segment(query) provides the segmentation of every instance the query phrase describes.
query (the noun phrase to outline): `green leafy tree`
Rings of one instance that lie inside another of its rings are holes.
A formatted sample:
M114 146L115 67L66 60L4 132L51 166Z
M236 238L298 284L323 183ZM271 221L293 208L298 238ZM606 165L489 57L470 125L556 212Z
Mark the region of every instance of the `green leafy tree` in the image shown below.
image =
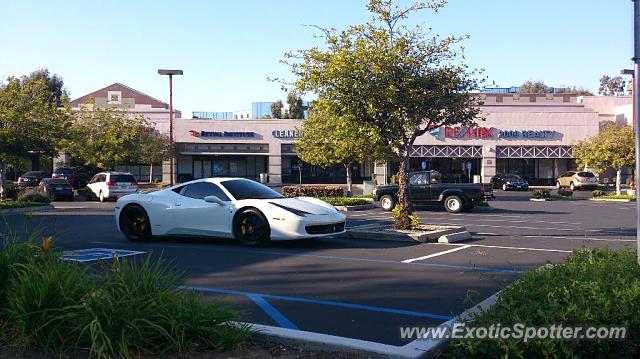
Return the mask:
M283 102L280 100L277 101L272 103L271 106L271 110L272 118L279 119L283 118Z
M165 160L169 158L169 136L158 132L152 126L142 125L138 129L138 137L131 143L132 147L131 151L134 153L133 158L137 163L144 164L149 164L150 168L149 175L149 182L153 182L153 168L155 164L160 164Z
M408 195L409 152L417 137L436 127L450 125L473 125L479 113L478 98L468 93L479 88L479 81L472 76L476 73L463 64L457 44L468 36L429 37L422 27L410 28L402 25L411 13L425 9L437 10L444 5L444 1L432 1L415 3L403 8L394 5L391 0L370 0L367 8L373 15L373 19L364 24L351 26L340 33L333 29L323 29L325 36L325 45L285 55L285 63L289 64L296 79L294 83L297 91L313 93L335 110L335 116L346 118L356 124L371 128L400 163L398 177L399 186L398 204L403 209L394 224L394 228L407 229L411 227L410 215L412 210Z
M347 195L350 196L352 191L352 169L356 162L362 162L366 159L376 159L382 156L382 151L378 135L375 129L370 126L363 126L346 116L338 116L328 101L318 100L310 111L308 119L303 122L300 130L304 134L295 141L296 152L301 159L308 163L324 167L339 164L345 166L347 185Z
M145 137L141 135L141 128L150 127L144 117L131 117L125 112L112 108L94 108L90 110L83 106L79 112L75 113L75 118L70 130L71 136L61 143L61 148L76 160L84 165L102 168L111 168L116 165L128 161L136 161L139 157L139 149Z
M3 197L4 189L4 179L6 166L11 165L20 169L24 157L32 153L39 153L43 155L52 156L57 153L57 144L66 137L71 121L66 111L58 108L56 96L42 78L25 76L21 78L11 77L5 82L0 85L0 197Z
M521 84L519 88L519 93L524 93L543 94L548 92L549 88L544 82L540 81L529 80Z
M621 194L620 183L621 171L623 167L635 165L635 140L633 128L627 125L618 127L612 123L597 135L593 137L579 142L574 146L572 151L577 163L580 167L586 167L600 173L610 168L616 169L616 193Z
M611 77L607 75L603 75L599 80L600 84L598 90L598 94L605 96L624 96L625 92L625 83L622 77L620 76Z
M66 89L65 90L63 79L59 75L55 74L51 75L48 69L44 68L35 71L26 76L23 76L21 80L24 82L25 81L31 80L35 81L40 80L44 82L50 92L49 101L54 104L58 107L63 107L68 101L69 95Z
M304 112L303 103L302 99L293 92L289 92L287 96L287 101L289 108L287 112L288 114L287 118L292 119L304 119Z
M589 90L583 87L577 86L570 86L562 89L557 93L566 93L575 94L579 96L593 96L594 94Z

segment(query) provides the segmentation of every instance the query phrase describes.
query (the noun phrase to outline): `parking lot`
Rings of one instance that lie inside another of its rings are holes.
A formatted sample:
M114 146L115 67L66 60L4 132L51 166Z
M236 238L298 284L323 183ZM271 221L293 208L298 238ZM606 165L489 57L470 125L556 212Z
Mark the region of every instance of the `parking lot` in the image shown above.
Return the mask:
M577 193L578 200L543 202L529 202L530 193L497 192L490 208L477 208L471 213L451 214L437 208L422 208L416 211L423 223L464 225L473 235L473 240L452 244L422 244L341 238L273 243L270 247L254 248L239 246L232 242L207 239L160 239L147 243L129 243L116 231L113 215L114 203L78 202L55 203L56 210L34 213L27 227L44 229L44 234L55 233L58 237L55 245L64 250L99 248L126 249L161 255L172 262L177 269L185 271L186 285L210 298L224 297L244 308L243 321L399 346L407 344L399 335L399 326L435 326L450 319L514 281L522 272L549 262L561 262L572 250L584 247L607 247L615 249L635 246L635 203L596 203L585 200L589 193ZM348 227L392 220L389 213L376 210L348 213ZM24 216L10 216L0 227L0 232L7 232L1 227L23 228Z

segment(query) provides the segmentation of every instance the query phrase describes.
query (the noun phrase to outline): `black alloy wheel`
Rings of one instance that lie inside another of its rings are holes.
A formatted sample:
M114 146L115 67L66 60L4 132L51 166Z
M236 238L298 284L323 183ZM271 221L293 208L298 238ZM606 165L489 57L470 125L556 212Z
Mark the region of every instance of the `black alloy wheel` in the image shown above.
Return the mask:
M249 246L254 246L266 244L270 241L270 229L267 221L260 211L253 209L248 209L239 214L234 221L234 229L235 237L241 244Z
M125 237L131 241L146 241L152 239L150 222L146 211L141 207L137 205L132 205L125 208L123 212L120 216L120 227Z

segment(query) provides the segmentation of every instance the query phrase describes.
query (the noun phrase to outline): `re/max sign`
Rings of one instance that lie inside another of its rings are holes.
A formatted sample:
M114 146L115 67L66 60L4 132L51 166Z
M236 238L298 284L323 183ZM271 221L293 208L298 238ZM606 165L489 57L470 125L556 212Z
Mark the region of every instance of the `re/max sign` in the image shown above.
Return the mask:
M501 138L508 139L518 139L522 138L527 139L550 139L555 137L557 131L547 130L501 130L496 128L476 127L445 127L444 132L446 138L464 138L487 139Z

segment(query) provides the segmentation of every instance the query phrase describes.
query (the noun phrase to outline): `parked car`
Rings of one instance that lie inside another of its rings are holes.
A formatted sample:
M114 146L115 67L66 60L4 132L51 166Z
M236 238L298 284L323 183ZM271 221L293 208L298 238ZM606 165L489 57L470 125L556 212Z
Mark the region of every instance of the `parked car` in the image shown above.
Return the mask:
M71 201L73 201L74 197L74 190L72 186L67 179L54 178L46 178L41 180L38 189L47 195L53 200L57 200L61 198Z
M232 238L245 245L258 245L277 240L288 240L329 236L344 233L346 217L331 205L319 199L307 197L288 198L266 186L251 180L240 178L207 178L189 182L153 192L130 195L119 199L115 208L115 218L118 228L129 240L136 241L148 240L155 236L174 235L183 236L187 235Z
M460 183L440 183L441 174L436 171L423 171L410 174L409 183L409 198L413 205L442 204L446 211L454 213L465 211L470 211L476 203L481 202L484 198L484 185L480 183L458 184ZM379 201L382 208L386 211L390 211L395 207L397 200L398 185L386 185L376 187L373 192L374 200Z
M117 172L101 172L95 175L94 175L87 185L87 191L89 198L97 198L101 203L109 199L116 199L126 195L138 192L138 184L135 178L131 173Z
M29 171L21 175L18 179L18 187L37 187L41 180L45 178L50 177L51 172L43 171Z
M521 177L515 174L505 173L507 174L498 174L491 179L491 183L493 184L493 188L500 188L505 191L512 190L521 190L525 191L529 189L529 183Z
M573 191L574 190L586 189L591 190L597 189L598 185L596 176L590 172L579 172L569 171L556 179L556 188L561 189L559 188L568 187Z
M59 168L55 168L51 176L51 178L56 179L63 179L68 180L70 184L73 180L75 176L75 171L73 168L65 167L57 167Z

